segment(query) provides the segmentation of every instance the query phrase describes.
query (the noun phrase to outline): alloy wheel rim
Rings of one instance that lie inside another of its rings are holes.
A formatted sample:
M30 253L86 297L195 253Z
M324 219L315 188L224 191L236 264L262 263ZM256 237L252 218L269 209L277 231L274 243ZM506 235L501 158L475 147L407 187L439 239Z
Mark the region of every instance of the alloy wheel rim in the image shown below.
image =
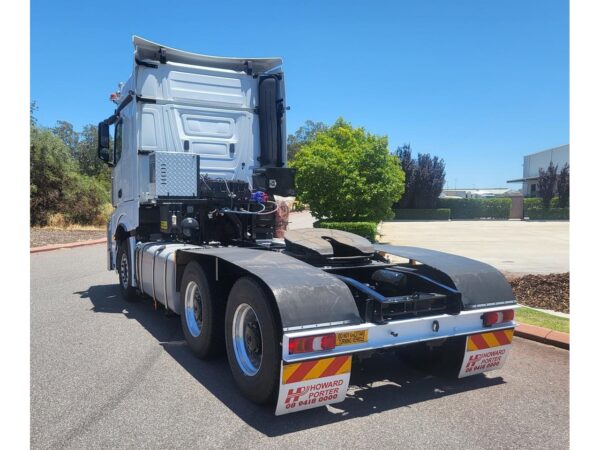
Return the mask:
M193 281L187 284L185 295L185 309L186 321L188 330L193 337L197 337L200 335L202 326L202 320L201 299L198 285Z
M261 328L258 318L254 310L250 305L243 303L238 306L234 314L233 321L233 346L236 359L239 367L246 376L254 376L259 370L262 363L263 346Z

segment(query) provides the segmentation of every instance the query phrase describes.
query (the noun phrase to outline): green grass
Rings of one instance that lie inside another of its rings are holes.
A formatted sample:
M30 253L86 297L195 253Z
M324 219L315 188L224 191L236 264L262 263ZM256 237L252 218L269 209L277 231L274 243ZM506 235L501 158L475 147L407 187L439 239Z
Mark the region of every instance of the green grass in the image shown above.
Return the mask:
M516 310L516 322L523 323L543 327L558 331L569 333L570 327L570 322L568 318L558 317L526 307L522 307Z

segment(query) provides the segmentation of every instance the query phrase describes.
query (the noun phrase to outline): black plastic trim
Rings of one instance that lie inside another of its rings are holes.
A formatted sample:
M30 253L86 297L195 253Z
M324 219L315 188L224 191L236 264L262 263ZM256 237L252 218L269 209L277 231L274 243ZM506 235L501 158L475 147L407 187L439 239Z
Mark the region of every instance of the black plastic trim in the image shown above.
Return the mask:
M135 60L135 62L137 65L155 69L158 68L158 64L151 63L141 60L136 57Z

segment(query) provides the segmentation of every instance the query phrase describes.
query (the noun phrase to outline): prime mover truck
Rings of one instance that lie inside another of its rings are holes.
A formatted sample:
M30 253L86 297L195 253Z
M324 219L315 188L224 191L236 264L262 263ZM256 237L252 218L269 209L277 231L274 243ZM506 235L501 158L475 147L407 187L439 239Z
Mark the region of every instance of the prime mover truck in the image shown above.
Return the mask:
M497 270L486 264L462 257L421 248L374 244L348 232L315 228L288 230L282 239L275 235L279 205L274 197L294 195L294 171L287 166L284 77L281 58L224 58L186 52L134 37L133 74L111 98L117 105L113 114L98 125L98 156L112 168L112 214L107 227L108 270L117 270L122 296L129 301L146 295L180 317L183 333L191 351L201 359L226 353L235 382L243 395L254 402L274 404L277 415L343 401L347 391L353 359L381 351L407 350L406 354L445 362L461 377L501 368L511 348L516 302L510 285Z

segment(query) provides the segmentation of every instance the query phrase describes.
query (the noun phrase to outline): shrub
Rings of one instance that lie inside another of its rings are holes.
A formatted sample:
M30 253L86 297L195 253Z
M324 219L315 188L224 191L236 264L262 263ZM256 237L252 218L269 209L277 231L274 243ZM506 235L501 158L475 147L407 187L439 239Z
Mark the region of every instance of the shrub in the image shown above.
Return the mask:
M72 187L77 168L69 153L68 149L59 138L55 136L49 131L32 127L30 137L30 220L32 225L45 225L51 215L64 211L65 198Z
M320 228L335 229L352 233L364 237L373 243L376 239L377 231L377 223L373 222L341 222L319 221L314 224L314 228Z
M442 208L438 209L395 209L395 220L449 220L451 217L451 210L447 208Z
M30 197L31 225L37 225L66 226L74 224L91 224L97 221L99 216L106 210L104 205L110 201L108 182L104 173L93 176L88 176L80 173L78 165L72 157L69 150L62 140L51 132L32 126L30 132Z
M114 209L111 203L105 203L99 208L99 212L92 222L92 225L103 227L107 227L106 226Z
M297 212L301 212L307 209L307 205L298 200L296 200L293 205L292 207L292 211Z
M70 223L85 224L91 224L95 222L102 211L104 206L109 200L108 194L104 189L100 181L92 177L76 174L73 178L70 188L66 193L63 213Z
M537 208L538 209L544 209L543 200L544 199L537 197L533 198L524 198L524 211L526 216L529 209ZM550 208L560 208L559 204L560 202L559 197L553 197L550 202Z
M297 169L296 182L299 201L309 204L312 214L319 219L326 218L330 221L378 221L393 217L392 204L398 200L403 192L404 174L395 157L389 153L387 138L376 136L366 132L363 128L354 128L342 119L338 119L333 126L316 134L313 140L302 146L290 165Z
M48 216L47 219L46 225L53 228L65 228L70 224L64 214L60 213L53 213Z
M569 208L551 208L547 209L539 208L529 208L524 216L532 220L569 220Z
M508 219L510 214L511 202L511 198L476 198L464 199L442 198L438 200L440 208L449 208L451 211L451 219L478 219L482 218L503 219Z

